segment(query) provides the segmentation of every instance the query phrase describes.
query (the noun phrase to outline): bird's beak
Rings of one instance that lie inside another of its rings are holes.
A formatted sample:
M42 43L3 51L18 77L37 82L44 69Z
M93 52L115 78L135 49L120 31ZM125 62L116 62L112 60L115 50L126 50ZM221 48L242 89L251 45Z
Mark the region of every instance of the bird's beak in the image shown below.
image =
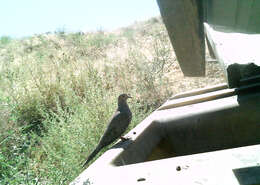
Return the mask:
M129 95L127 95L127 98L133 98Z

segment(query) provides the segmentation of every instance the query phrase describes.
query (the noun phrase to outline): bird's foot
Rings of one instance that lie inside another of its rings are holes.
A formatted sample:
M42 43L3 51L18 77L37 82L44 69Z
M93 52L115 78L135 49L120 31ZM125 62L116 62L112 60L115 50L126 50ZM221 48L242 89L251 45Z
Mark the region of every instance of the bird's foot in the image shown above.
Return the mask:
M125 137L121 136L120 138L123 142L131 139L130 137Z

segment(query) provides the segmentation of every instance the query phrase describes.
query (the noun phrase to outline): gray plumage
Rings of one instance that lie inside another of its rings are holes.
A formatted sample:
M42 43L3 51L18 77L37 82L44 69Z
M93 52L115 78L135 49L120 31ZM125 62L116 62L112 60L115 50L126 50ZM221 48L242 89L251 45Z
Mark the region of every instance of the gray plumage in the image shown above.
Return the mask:
M107 128L104 134L101 138L97 146L88 157L83 165L83 167L87 165L98 153L101 149L107 146L112 143L117 139L122 136L122 135L125 131L130 123L132 118L132 114L127 103L127 99L131 97L126 94L121 94L118 98L118 107L107 127Z

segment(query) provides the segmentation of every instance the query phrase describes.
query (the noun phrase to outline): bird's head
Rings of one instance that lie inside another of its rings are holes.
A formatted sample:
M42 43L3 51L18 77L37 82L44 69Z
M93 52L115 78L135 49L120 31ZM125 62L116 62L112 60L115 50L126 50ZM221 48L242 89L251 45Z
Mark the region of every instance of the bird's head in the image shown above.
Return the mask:
M129 95L125 94L121 94L120 96L119 94L118 101L119 102L127 102L125 101L129 98L133 98Z

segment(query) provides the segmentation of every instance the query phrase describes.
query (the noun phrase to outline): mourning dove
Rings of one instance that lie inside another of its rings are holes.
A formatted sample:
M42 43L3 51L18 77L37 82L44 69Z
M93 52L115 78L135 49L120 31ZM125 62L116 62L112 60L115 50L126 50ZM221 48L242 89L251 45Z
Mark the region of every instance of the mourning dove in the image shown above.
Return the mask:
M132 114L127 103L127 99L132 97L126 94L121 94L118 98L118 107L116 111L112 117L103 136L101 138L97 146L88 157L83 165L83 167L87 165L98 153L101 149L107 146L112 143L117 139L120 137L122 140L126 139L122 137L122 135L125 131L130 123L131 122Z

